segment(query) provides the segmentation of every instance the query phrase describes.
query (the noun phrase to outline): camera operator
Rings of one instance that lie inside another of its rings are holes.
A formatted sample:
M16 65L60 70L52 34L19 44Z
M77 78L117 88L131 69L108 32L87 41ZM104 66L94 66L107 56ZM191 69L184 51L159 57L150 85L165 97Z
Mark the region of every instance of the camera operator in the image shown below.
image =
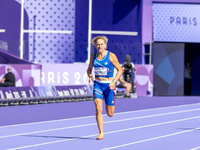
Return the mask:
M132 89L132 84L128 82L124 81L123 77L125 76L122 75L117 82L116 87L119 88L125 88L126 89L126 93L125 97L130 97L131 87ZM125 69L123 66L122 68L123 74Z
M135 75L134 72L136 69L136 68L132 62L131 61L130 55L128 53L125 58L125 61L122 66L123 67L125 68L124 75L123 73L125 81L130 82L131 79L134 84L134 79Z
M129 54L127 54L125 58L125 61L122 65L122 67L126 68L125 69L123 75L124 80L129 83L131 83L132 87L131 85L131 89L130 93L135 93L136 87L135 83L134 85L134 80L135 76L134 72L136 69L136 68L133 63L132 64L131 58Z

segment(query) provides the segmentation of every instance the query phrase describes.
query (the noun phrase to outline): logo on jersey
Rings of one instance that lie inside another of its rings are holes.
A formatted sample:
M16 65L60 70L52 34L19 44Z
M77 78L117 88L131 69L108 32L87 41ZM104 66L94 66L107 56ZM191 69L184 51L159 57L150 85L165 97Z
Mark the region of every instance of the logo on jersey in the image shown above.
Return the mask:
M105 62L104 65L108 65L108 62Z

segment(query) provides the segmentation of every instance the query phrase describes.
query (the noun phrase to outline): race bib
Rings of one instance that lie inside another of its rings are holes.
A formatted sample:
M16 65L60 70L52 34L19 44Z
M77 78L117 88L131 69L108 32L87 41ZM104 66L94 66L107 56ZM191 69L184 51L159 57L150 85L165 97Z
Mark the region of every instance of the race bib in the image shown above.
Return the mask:
M94 72L95 70L95 75L98 76L103 76L101 75L106 76L107 74L107 68L101 67L97 68L95 68Z

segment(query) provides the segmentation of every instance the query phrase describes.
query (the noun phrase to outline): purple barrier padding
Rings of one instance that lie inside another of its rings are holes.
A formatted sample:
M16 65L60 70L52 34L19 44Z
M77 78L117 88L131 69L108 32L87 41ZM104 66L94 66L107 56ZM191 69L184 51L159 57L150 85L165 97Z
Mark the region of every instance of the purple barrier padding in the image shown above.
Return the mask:
M32 87L36 93L37 93L39 97L45 97L46 95L42 88L40 87Z
M55 95L55 96L59 96L59 94L55 86L52 86L52 90Z
M37 94L37 90L36 92L35 89L31 86L29 87L25 87L26 93L27 93L27 97L39 97L38 92Z
M53 88L55 87L49 86L40 86L36 87L26 87L27 93L31 93L27 96L30 97L28 96L33 97L46 97L57 96L57 91Z
M25 87L17 87L20 97L25 98L27 98L28 97Z
M7 68L9 67L11 68L14 75L15 75L16 80L16 84L17 88L19 86L40 86L41 76L41 65L16 65L10 64L12 65L1 64L0 67L0 77L3 78L3 77L7 72Z
M20 98L20 95L18 91L17 87L10 87L10 89L14 98Z
M74 86L62 86L62 89L64 96L76 96L83 95L87 95L91 94L91 90L92 91L90 86L84 85L78 85Z
M3 91L3 87L0 87L0 99L5 99L6 97L6 96Z
M62 91L62 86L55 86L55 88L57 92L58 96L64 96L63 89Z
M69 86L62 86L62 91L64 96L75 96L75 92L74 92L73 88L72 88Z
M13 94L10 88L11 87L2 87L2 91L6 99L10 99L14 98Z
M41 86L36 88L38 88L39 95L46 97L57 96L57 95L53 89L53 87L51 86Z
M93 92L93 85L90 85L88 84L83 87L87 89L87 94L91 94L92 96Z
M13 98L23 98L40 97L45 97L62 96L68 96L91 95L92 93L92 86L84 85L79 85L75 86L55 86L57 87L51 86L43 86L35 87L29 86L31 87L0 87L0 99Z

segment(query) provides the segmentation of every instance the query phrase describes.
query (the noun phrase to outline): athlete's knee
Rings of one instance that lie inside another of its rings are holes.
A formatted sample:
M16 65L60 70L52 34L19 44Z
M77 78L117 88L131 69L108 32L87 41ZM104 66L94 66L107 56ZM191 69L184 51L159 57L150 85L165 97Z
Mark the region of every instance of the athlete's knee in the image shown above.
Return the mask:
M107 114L110 118L111 117L114 115L114 112L107 112Z
M111 117L114 115L115 106L110 106L106 105L106 111L108 116Z
M96 105L96 114L101 114L103 109L102 110L102 106L98 105Z
M97 101L95 101L96 111L97 116L99 114L101 114L103 109L102 108L102 104Z
M111 117L115 114L106 114L110 117Z
M98 115L102 114L102 108L96 108L96 115Z

